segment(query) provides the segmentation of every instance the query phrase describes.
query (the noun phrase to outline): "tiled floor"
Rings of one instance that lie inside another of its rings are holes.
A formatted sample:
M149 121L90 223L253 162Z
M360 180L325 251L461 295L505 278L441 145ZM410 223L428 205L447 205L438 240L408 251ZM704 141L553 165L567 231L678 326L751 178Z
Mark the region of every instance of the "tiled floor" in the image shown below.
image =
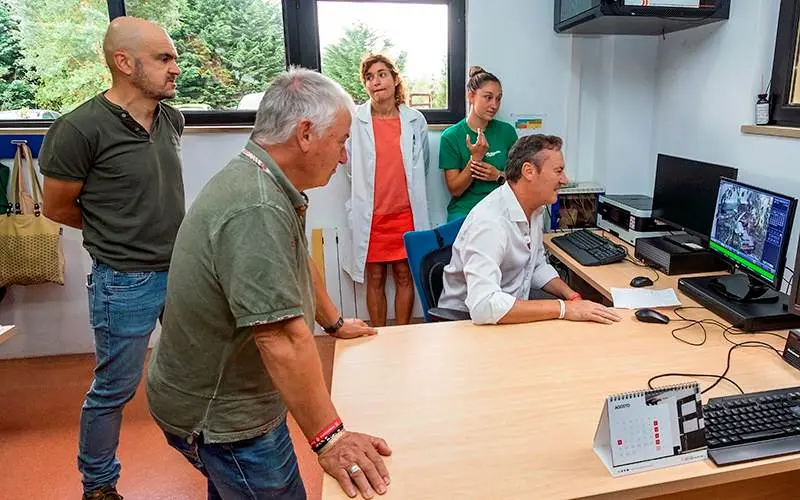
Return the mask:
M0 498L10 500L23 499L58 500L81 499L80 477L76 468L77 437L80 408L85 393L92 379L93 358L90 354L18 360L0 361ZM167 445L162 434L148 413L142 386L124 412L123 426L118 455L122 464L122 475L118 488L126 500L163 500L202 499L206 496L205 480L174 450ZM301 472L310 499L318 499L321 495L322 472L298 428L292 422L291 429L299 459ZM324 336L319 343L324 369L329 385L334 345Z

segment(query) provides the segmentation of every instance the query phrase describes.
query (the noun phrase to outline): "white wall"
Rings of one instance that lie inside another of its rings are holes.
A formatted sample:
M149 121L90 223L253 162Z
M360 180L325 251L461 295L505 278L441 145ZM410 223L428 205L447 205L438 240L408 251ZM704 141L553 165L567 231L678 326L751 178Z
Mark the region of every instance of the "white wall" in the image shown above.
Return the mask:
M575 37L574 65L580 68L577 142L579 149L577 164L580 180L593 180L602 184L608 193L621 194L649 194L652 190L651 134L656 87L656 72L658 43L656 37L630 36L608 36L604 37Z
M688 157L739 168L739 180L800 198L800 173L797 166L800 155L800 140L793 139L748 135L740 133L741 125L754 123L754 105L762 83L770 79L780 0L732 1L729 21L669 35L666 40L660 42L657 81L652 156L659 152ZM788 265L793 268L795 250L800 230L800 218L796 217Z
M511 114L546 113L543 132L565 136L567 129L567 105L571 79L571 37L566 35L556 35L553 29L553 0L506 0L499 2L488 0L469 0L467 11L467 66L478 65L497 76L503 84L503 100L498 119L509 120Z
M0 304L0 324L17 324L18 334L0 346L0 359L93 352L93 336L88 325L88 303L85 285L86 275L91 269L91 259L82 246L82 237L79 231L65 227L63 243L66 264L64 285L11 286L4 300ZM187 134L183 141L184 180L187 204L193 200L210 177L240 150L247 138L247 134ZM150 344L158 338L157 330Z

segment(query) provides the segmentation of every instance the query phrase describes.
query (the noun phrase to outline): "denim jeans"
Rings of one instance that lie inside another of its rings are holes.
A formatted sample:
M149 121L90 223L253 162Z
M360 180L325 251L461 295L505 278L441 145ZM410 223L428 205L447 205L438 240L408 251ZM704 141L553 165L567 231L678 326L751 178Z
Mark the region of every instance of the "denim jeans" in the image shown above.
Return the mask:
M141 378L150 335L163 308L166 290L167 272L118 272L106 265L95 262L87 279L90 324L94 331L96 362L93 381L82 407L80 425L78 467L82 475L84 491L90 491L104 485L115 485L119 477L121 467L116 455L124 405L132 399Z
M268 499L281 500L306 500L306 493L299 472L296 456L285 419L278 427L266 434L258 437L232 443L214 444L203 443L202 435L185 439L165 432L168 443L182 453L186 459L208 479L208 500L237 500L241 499L256 500Z

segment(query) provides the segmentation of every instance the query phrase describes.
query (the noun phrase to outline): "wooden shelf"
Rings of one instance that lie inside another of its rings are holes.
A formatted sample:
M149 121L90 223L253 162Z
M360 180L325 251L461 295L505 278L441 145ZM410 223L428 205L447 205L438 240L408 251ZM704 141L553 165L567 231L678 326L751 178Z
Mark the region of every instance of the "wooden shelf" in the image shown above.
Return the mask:
M766 125L741 125L741 131L743 134L754 135L761 135L768 136L800 139L800 128Z

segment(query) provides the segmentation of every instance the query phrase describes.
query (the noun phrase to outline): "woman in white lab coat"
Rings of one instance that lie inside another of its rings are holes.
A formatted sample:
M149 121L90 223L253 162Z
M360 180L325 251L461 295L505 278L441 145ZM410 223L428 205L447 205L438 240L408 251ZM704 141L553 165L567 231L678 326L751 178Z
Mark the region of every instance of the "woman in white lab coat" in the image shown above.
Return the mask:
M428 169L429 151L427 123L421 112L406 106L406 87L393 61L382 54L368 54L361 63L361 79L370 99L358 107L352 121L349 164L350 198L347 204L347 219L352 238L349 259L345 259L344 268L356 283L366 283L368 310L372 326L385 326L387 318L387 302L385 290L388 269L391 268L396 287L395 304L395 316L397 324L406 324L410 321L414 300L414 288L402 237L406 231L429 229L425 175Z

